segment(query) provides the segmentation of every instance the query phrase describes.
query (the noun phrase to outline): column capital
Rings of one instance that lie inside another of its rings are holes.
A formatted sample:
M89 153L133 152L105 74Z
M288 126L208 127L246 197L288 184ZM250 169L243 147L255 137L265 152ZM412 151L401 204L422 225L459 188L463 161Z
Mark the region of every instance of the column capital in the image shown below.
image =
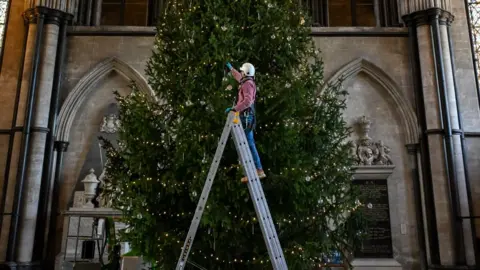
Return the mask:
M72 21L73 15L57 9L54 9L42 6L38 6L33 8L27 9L23 14L24 20L28 23L36 24L38 18L42 16L45 18L45 24L54 24L59 25L65 21Z
M452 0L437 1L425 0L403 0L399 1L399 6L400 12L402 17L417 12L435 8L450 12L452 11L452 3L451 5Z
M25 0L24 3L25 10L28 10L33 9L38 7L42 7L51 9L56 10L70 14L75 14L76 9L78 5L78 0L58 0L54 1L36 0Z
M55 141L54 144L54 149L58 152L66 152L68 148L69 144L69 142L63 141Z
M440 8L430 8L428 9L420 10L403 16L402 18L407 25L407 26L411 26L430 25L435 21L439 21L440 24L449 25L453 22L454 16L449 12Z

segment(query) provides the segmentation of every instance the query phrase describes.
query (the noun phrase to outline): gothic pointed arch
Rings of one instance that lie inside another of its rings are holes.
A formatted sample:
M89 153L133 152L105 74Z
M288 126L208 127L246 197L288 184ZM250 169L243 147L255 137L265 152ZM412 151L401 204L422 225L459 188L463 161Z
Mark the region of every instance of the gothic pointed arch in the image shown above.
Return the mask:
M332 84L342 79L346 84L360 73L362 72L378 83L381 87L392 99L395 105L397 111L400 116L403 127L406 133L406 144L413 144L418 143L419 135L419 131L418 122L413 108L409 104L408 100L395 82L384 71L374 64L363 58L357 58L339 69L328 81L326 85Z
M136 84L138 89L154 99L156 99L153 91L144 77L137 71L129 65L116 57L112 57L104 60L97 65L81 79L71 91L67 97L61 108L58 118L58 125L56 135L57 140L69 142L70 131L76 115L84 103L92 93L94 91L97 84L99 82L111 72L115 71L126 79Z

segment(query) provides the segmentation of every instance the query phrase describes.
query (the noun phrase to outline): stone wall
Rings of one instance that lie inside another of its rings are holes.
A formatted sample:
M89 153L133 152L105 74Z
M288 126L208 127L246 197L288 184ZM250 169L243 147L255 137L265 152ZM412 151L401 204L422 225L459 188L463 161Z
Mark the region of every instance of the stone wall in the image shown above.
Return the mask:
M473 61L466 13L466 9L464 1L452 1L452 11L455 16L455 20L452 26L451 35L452 33L452 42L455 49L456 80L459 92L459 110L462 115L464 124L464 131L476 133L480 132L480 120L478 92L476 86ZM469 176L472 195L473 209L472 216L480 216L480 153L480 137L466 137L468 176ZM477 234L480 235L480 220L476 220Z
M452 41L455 51L456 79L459 91L459 96L460 110L463 116L464 122L464 131L479 132L480 130L479 103L475 81L474 70L471 48L466 10L464 1L452 1L452 11L455 16L455 19L451 27Z
M398 91L411 113L414 114L414 101L408 52L408 39L403 37L318 37L314 39L322 52L325 63L325 77L328 81L339 69L350 70L349 66L357 65L355 74L347 78L344 85L349 93L345 115L347 122L351 125L363 115L372 120L372 128L369 135L375 140L383 140L391 149L391 158L396 167L392 175L388 180L393 248L397 260L407 269L418 259L415 214L412 189L412 179L408 164L409 159L405 145L408 143L408 128L399 110L399 105L386 88L378 79L392 80L397 88L392 91ZM407 229L402 231L402 226Z
M315 41L322 53L325 63L325 79L328 80L345 67L354 71L344 85L350 93L348 100L349 105L345 116L350 125L364 115L373 121L370 136L375 140L382 140L391 148L392 158L396 168L389 180L390 214L391 214L394 251L398 261L407 266L416 260L415 255L417 246L415 216L412 194L412 180L408 165L408 156L406 148L408 128L405 124L404 116L398 110L398 100L392 96L392 91L401 97L404 105L414 115L414 103L406 34L404 29L386 29L376 36L364 37L332 37L325 33L328 29L315 29L320 36L315 37ZM61 206L63 210L67 208L91 143L96 140L93 135L99 130L103 115L108 105L114 102L113 91L116 90L124 94L129 92L128 86L129 80L114 71L102 79L94 88L92 94L86 98L76 116L70 132L69 149L65 155L64 168L62 175L62 185ZM100 36L71 36L69 40L68 61L62 95L64 100L80 80L106 59L113 57L143 74L147 59L150 55L154 37ZM351 28L345 30L355 33L365 31ZM386 89L385 80L392 83L390 89ZM387 38L386 34L395 35Z
M371 137L375 140L383 140L391 149L391 157L396 167L388 182L394 251L398 260L408 269L418 257L414 204L412 193L412 178L409 165L409 157L405 145L412 142L411 134L415 124L410 116L415 107L407 34L405 29L371 28L315 28L315 41L322 53L325 63L325 79L328 80L345 70L351 72L345 85L350 94L345 117L350 124L365 114L372 122ZM61 194L59 210L67 210L91 144L95 142L95 137L107 108L114 101L113 90L126 95L130 90L128 86L130 80L140 80L144 83L144 69L153 44L153 29L149 27L76 27L68 38L67 59L63 78L62 103L80 83L85 85L97 72L98 82L90 86L87 96L83 97L74 115L71 127L65 139L71 143L65 155L64 166L61 177ZM464 1L452 1L452 11L455 17L451 30L454 49L459 102L466 132L480 133L479 106ZM3 66L0 76L0 105L0 129L11 129L19 74L22 60L22 45L25 38L23 18L19 16L24 10L23 1L12 1L4 51ZM467 160L475 207L474 215L480 216L480 154L480 138L467 137ZM6 212L10 212L13 193L18 155L14 152L10 172ZM101 36L97 33L108 30L137 32L137 36L118 35L114 36ZM9 216L5 216L0 237L0 243L7 243ZM7 155L0 155L0 190L5 189L3 176ZM7 153L9 141L8 135L0 135L0 153ZM5 244L0 244L0 263L4 258ZM16 139L14 149L18 148L20 139ZM62 232L62 225L59 221L58 232Z

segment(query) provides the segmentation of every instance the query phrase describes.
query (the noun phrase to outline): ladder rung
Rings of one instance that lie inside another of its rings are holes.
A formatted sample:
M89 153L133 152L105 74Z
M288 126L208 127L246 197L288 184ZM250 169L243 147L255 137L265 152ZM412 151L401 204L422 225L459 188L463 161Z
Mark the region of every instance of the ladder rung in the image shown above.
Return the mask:
M219 141L215 155L212 163L199 201L182 250L176 269L179 270L184 269L187 263L187 259L192 246L194 238L198 229L213 182L230 132L231 132L235 145L238 154L243 167L244 172L248 179L247 186L249 190L259 223L272 264L274 270L287 270L288 268L284 256L273 221L260 180L258 177L251 152L243 129L240 122L234 120L238 115L230 113Z

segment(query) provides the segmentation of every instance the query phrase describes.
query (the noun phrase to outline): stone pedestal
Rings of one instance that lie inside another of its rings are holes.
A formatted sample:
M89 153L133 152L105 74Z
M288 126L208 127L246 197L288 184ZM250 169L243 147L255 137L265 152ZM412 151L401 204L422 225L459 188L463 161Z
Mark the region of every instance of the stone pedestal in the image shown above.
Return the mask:
M121 218L121 212L110 208L95 208L73 207L64 213L64 229L62 237L61 252L56 257L55 270L60 270L76 262L86 262L100 264L100 260L97 248L96 247L94 259L81 259L82 243L86 240L95 240L96 245L105 243L105 235L103 232L102 224L98 226L98 230L94 230L94 221L96 218L100 219L109 217L114 218ZM125 229L125 224L119 222L115 222L115 231L118 232L120 230ZM129 251L127 243L122 243L121 255ZM108 254L106 251L102 258L106 264L108 261Z
M143 261L141 257L133 256L127 256L122 258L121 269L122 270L145 270L149 269L149 264L147 264Z
M402 265L395 260L393 259L354 259L352 262L353 269L356 270L401 270L403 269Z

